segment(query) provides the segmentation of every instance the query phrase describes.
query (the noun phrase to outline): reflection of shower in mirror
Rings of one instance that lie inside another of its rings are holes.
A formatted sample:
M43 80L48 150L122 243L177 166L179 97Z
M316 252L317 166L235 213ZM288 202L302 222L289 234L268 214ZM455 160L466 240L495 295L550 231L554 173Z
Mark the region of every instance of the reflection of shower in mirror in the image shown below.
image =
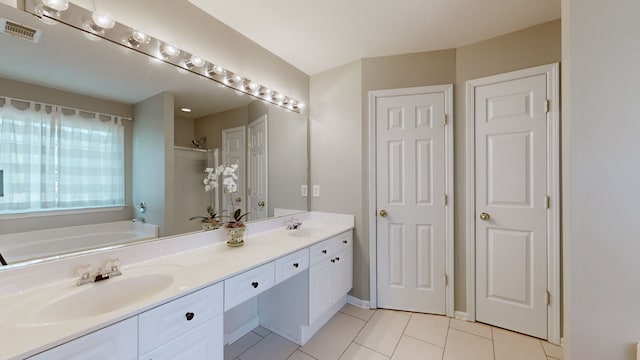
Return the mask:
M193 146L199 149L202 149L206 147L206 143L207 139L206 136L205 136L195 139L192 140L192 144L195 145Z

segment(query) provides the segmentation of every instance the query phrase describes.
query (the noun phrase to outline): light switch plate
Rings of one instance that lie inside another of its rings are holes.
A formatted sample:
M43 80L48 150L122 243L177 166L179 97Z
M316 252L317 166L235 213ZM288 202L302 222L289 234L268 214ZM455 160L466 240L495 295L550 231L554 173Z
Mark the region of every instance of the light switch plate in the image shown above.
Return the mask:
M306 185L301 185L301 196L305 197L308 196L308 186Z
M320 186L318 185L313 185L313 197L319 197L320 195Z

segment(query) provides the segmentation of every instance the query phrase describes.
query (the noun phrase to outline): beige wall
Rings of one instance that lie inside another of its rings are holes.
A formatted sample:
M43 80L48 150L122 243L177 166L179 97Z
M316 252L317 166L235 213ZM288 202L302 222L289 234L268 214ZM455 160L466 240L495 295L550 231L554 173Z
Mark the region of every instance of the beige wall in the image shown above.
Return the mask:
M274 208L302 210L307 210L308 203L307 198L300 195L301 185L307 184L308 178L308 164L307 143L308 123L304 116L281 108L270 106L268 113L268 217L274 216Z
M570 129L563 128L563 141L570 140L571 161L564 164L563 169L570 168L571 177L567 191L571 193L571 201L565 204L571 217L571 246L564 250L570 254L571 267L564 267L570 272L571 308L567 316L571 322L571 350L573 359L610 359L629 360L636 359L636 345L640 337L640 287L637 282L640 271L640 244L638 233L640 193L639 141L640 127L637 108L640 103L640 21L640 0L623 0L607 3L595 0L570 0L563 3L563 16L567 16L569 23L566 28L570 42L563 44L563 52L570 68L570 76L566 78L571 92L570 99L563 99L563 109L569 108L571 119Z
M143 215L148 223L159 225L159 236L172 235L173 207L165 204L173 204L174 193L173 180L173 119L173 95L163 92L134 105L133 152L133 203L147 202L147 211Z
M192 141L195 137L195 120L174 116L174 145L184 147L193 147Z
M456 202L454 251L455 255L455 311L466 311L465 202L464 192L465 147L464 82L473 78L560 61L560 21L558 20L478 43L455 49L365 59L311 77L311 184L321 184L321 198L312 198L311 210L334 211L338 208L356 215L356 234L354 258L354 287L351 294L360 299L369 300L369 247L367 210L369 193L368 185L368 91L373 90L454 83L454 112L455 192ZM335 161L343 156L357 154L359 158L349 161ZM351 93L360 87L360 99L356 99ZM337 172L342 175L332 177ZM355 129L356 121L360 127Z
M222 130L247 125L248 113L248 106L244 106L239 108L233 109L195 119L194 126L194 136L199 138L206 135L207 139L206 148L211 149L218 148L222 148Z
M130 105L63 91L56 89L0 78L0 96L7 96L19 99L41 102L109 114L132 117L134 108ZM133 217L132 207L128 206L121 210L109 211L101 211L68 215L52 215L13 219L7 219L0 221L0 234L39 230L53 228L100 223L127 220ZM125 131L125 201L127 205L132 205L132 164L131 159L132 137L132 130L133 126L131 121L124 121Z
M320 211L354 214L356 219L356 229L354 235L354 296L363 299L368 299L367 288L361 284L368 284L368 240L360 234L364 230L363 219L363 198L361 188L366 181L363 176L362 167L363 148L362 141L362 109L361 105L362 89L362 61L357 61L311 77L310 128L310 185L320 185L320 198L310 197L310 209Z

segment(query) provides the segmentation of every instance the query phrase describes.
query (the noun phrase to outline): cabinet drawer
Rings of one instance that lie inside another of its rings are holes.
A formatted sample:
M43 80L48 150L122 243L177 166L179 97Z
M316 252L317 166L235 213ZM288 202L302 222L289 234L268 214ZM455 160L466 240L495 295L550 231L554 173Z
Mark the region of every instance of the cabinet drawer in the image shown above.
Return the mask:
M310 263L312 266L326 259L330 259L331 255L335 252L336 244L335 238L330 238L319 243L315 244L310 247Z
M275 263L276 268L275 273L275 280L276 284L281 282L303 271L309 267L309 252L308 247L304 249L296 252L276 260Z
M335 236L335 244L336 248L335 249L336 251L340 251L346 248L351 247L353 242L352 231L348 231L346 232Z
M275 268L274 261L235 276L224 281L224 294L225 302L224 307L225 311L230 309L239 304L253 297L274 286L275 280Z
M222 315L218 315L216 318L208 320L203 324L187 333L180 336L174 340L140 357L140 360L181 360L204 359L223 359L223 324Z
M144 354L159 346L164 344L193 329L203 324L207 321L222 313L223 288L222 283L218 283L150 310L139 315L139 354Z

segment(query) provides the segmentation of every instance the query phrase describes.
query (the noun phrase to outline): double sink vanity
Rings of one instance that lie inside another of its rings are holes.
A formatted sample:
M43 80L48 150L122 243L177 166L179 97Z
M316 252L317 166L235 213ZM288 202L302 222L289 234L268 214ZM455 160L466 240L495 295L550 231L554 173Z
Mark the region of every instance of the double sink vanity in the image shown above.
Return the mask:
M296 229L286 229L288 218L277 218L248 224L245 245L239 248L227 248L224 230L191 233L120 248L3 270L0 287L0 359L19 359L223 359L224 343L234 341L259 324L299 344L305 344L346 302L346 295L352 286L353 216L313 212L295 215L303 224ZM79 285L83 276L75 274L78 269L85 270L87 265L123 273L106 280ZM242 307L250 301L255 302L256 315L247 320ZM225 323L240 323L229 331Z

